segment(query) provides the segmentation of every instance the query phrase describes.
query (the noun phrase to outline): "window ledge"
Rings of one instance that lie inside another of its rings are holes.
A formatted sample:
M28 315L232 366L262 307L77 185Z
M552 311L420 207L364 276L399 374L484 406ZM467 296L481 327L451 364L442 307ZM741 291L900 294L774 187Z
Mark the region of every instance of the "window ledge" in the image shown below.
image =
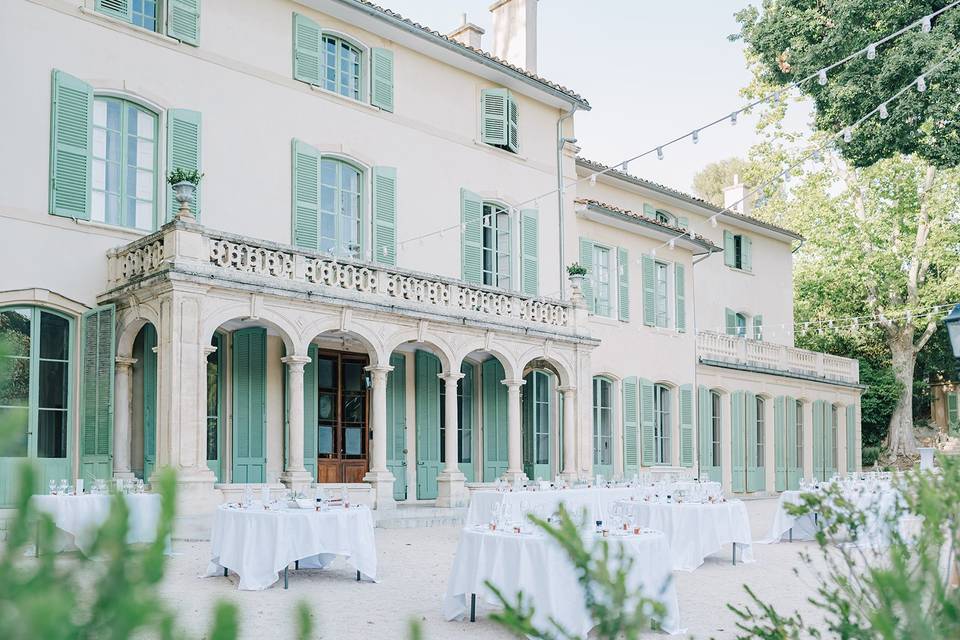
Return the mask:
M371 110L375 112L390 113L371 104L367 100L370 99L366 96L360 99L354 99L323 87L298 80L293 78L295 82L301 83L307 86L311 91L322 95L327 96L351 105Z
M155 31L150 31L142 27L137 26L120 19L106 15L94 9L90 9L85 6L79 6L80 13L107 24L120 27L129 32L144 37L152 38L170 45L184 45L193 48L197 48L192 45L182 42L163 33Z
M133 240L149 235L154 232L137 229L132 229L116 225L86 220L76 219L75 221L78 225L95 229L113 232L113 234L122 237L127 237Z
M503 154L507 157L515 159L522 162L528 162L529 158L525 155L519 153L515 153L511 151L485 143L475 138L473 141L475 145L481 147L499 155Z
M612 316L607 316L592 314L589 317L591 321L596 321L602 324L610 326L620 326L621 322L616 318Z
M740 273L745 275L754 276L755 274L751 271L746 270L741 268L733 267L735 266L726 265L727 269L728 269L734 272Z

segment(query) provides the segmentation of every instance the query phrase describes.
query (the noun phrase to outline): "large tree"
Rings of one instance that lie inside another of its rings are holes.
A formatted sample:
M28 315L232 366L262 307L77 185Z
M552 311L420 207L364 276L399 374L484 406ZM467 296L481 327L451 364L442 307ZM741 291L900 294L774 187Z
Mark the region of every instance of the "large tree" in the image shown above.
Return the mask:
M889 425L886 444L891 457L912 456L916 451L912 414L913 378L917 355L936 330L938 318L923 313L932 304L950 302L960 291L957 245L958 175L953 169L960 161L960 67L956 55L925 80L927 91L912 89L888 105L889 119L871 118L857 130L850 141L835 145L821 167L800 186L800 192L821 199L820 205L807 212L811 242L798 260L799 281L805 268L817 271L816 284L806 298L833 303L818 308L849 307L876 318L902 391ZM946 5L948 0L764 0L761 10L751 6L736 15L759 84L782 87L814 73ZM929 33L918 27L878 47L873 61L864 54L830 71L826 85L810 80L799 87L800 94L814 101L814 128L833 135L861 118L918 77L932 64L952 54L960 41L960 11L957 7L937 16Z

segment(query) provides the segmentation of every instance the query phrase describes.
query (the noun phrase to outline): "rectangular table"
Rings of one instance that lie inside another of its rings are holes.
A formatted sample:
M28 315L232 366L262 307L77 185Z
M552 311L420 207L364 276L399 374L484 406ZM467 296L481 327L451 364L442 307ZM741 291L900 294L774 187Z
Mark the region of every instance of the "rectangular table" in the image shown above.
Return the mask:
M84 555L89 555L98 530L108 518L113 497L109 494L87 494L77 495L34 495L31 499L33 507L39 512L47 514L51 517L56 527L68 536L57 541L57 550L61 551L69 548L72 542ZM158 493L124 494L128 510L128 524L127 543L151 543L155 541L161 510L161 497Z

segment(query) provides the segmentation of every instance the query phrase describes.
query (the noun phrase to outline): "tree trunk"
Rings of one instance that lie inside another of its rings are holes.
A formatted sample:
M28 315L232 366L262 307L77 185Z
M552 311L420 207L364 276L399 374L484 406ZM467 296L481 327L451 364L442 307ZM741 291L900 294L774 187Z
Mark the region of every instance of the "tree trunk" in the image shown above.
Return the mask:
M916 356L913 340L914 328L909 324L896 335L888 337L888 344L892 358L892 365L895 377L902 387L899 399L890 420L886 445L888 454L893 459L917 455L917 445L913 429L912 409L914 375Z

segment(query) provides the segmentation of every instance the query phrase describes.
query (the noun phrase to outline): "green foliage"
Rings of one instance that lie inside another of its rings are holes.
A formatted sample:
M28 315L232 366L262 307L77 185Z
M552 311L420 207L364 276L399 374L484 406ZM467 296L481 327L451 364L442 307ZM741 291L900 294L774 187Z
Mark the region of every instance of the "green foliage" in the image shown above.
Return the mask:
M741 176L741 182L749 163L741 158L733 157L708 164L694 176L692 185L694 194L718 207L724 207L724 198L723 191L725 187L732 185L734 176Z
M586 275L587 271L586 267L582 266L578 262L574 262L567 266L567 271L568 275L572 276L581 275Z
M590 545L583 539L581 531L562 505L559 511L559 524L555 526L532 515L530 519L564 549L575 569L583 594L586 607L595 625L590 637L600 640L636 640L666 614L665 608L659 601L645 597L628 589L627 582L634 560L622 547L613 555L606 540L599 540ZM493 620L519 636L540 640L572 640L579 637L571 634L551 618L549 628L539 628L533 622L534 609L521 591L515 601L509 601L495 585L487 582L487 586L500 601L503 610L490 615Z
M171 186L183 182L187 182L198 185L204 175L195 169L186 170L181 168L177 168L168 173L167 181Z
M823 622L809 623L796 614L784 616L747 589L754 606L738 607L728 605L738 618L737 628L745 633L741 639L792 640L827 637L857 640L902 640L907 639L944 640L960 638L960 592L955 581L960 570L955 553L960 547L960 467L960 458L941 457L939 473L915 472L896 482L902 498L890 510L880 510L874 505L859 508L843 497L835 486L820 494L803 494L804 504L788 507L794 515L818 513L821 527L816 536L817 553L800 555L803 562L815 574L816 594L808 600L822 614ZM889 545L869 547L874 517L889 531ZM911 518L900 527L903 517Z
M751 5L735 15L742 29L734 38L742 39L748 47L748 56L757 62L760 80L766 84L783 86L804 78L934 11L950 4L950 0L764 0L760 9ZM870 61L863 54L829 71L827 85L810 80L801 86L801 92L815 102L815 126L820 131L837 132L861 118L960 45L960 10L954 9L938 15L929 34L917 27L878 47L876 59ZM858 167L867 167L880 160L911 154L941 169L960 165L960 103L956 98L960 85L960 65L948 62L927 80L927 92L908 91L890 105L889 119L870 118L839 151L848 162Z

